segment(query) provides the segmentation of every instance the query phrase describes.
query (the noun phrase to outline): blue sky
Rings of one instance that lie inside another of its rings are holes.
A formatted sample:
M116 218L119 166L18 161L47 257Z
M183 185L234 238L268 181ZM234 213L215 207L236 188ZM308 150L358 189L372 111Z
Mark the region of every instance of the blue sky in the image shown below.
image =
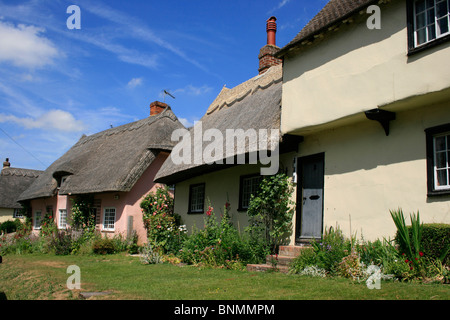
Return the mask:
M305 24L326 4L328 0L260 0L202 1L104 0L88 1L43 0L13 1L0 0L0 161L9 157L13 167L17 167L43 170L63 154L84 134L90 135L100 131L144 118L149 115L149 104L155 100L164 101L162 90L169 90L176 98L164 98L181 121L187 126L200 119L224 85L231 88L257 75L259 49L266 44L266 20L273 15L278 19L277 45L282 47L292 40ZM65 11L72 4L79 6L81 11L81 29L68 30L66 22L70 15Z

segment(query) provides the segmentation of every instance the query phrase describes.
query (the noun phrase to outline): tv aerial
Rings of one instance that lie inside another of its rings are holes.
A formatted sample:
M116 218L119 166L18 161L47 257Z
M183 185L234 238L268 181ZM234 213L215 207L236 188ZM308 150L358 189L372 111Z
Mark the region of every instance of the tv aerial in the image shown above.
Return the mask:
M168 91L167 90L163 90L164 100L163 102L165 103L165 99L167 95L174 99L176 98Z

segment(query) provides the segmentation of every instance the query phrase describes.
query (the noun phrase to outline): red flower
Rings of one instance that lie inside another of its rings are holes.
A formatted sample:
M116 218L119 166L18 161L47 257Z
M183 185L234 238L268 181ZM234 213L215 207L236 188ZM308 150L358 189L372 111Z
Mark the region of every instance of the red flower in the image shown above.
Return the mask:
M209 206L207 211L206 214L207 216L211 216L213 209L211 206Z
M410 261L407 259L406 258L405 263L408 263Z
M420 251L419 254L420 258L421 257L425 254L424 253Z

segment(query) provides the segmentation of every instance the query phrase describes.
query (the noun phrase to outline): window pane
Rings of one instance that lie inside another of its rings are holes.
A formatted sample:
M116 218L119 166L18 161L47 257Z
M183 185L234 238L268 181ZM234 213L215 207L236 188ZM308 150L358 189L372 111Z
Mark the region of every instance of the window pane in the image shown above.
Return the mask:
M448 22L448 18L447 17L441 18L443 19L438 20L439 31L439 35L441 35L447 33L449 30Z
M447 170L437 170L437 186L443 186L447 185Z
M426 0L427 9L428 8L434 7L434 0Z
M440 18L446 15L447 15L448 12L447 1L443 1L437 4L437 17Z
M426 42L426 29L419 29L421 30L417 30L416 34L417 40L417 45L420 45Z
M433 25L428 26L428 41L432 40L436 38L436 31L435 24L431 24Z
M440 152L436 154L436 166L438 169L441 168L445 168L447 167L446 154L445 152Z
M435 11L433 7L432 9L428 10L427 11L427 24L430 24L435 22Z
M425 12L421 13L416 15L416 29L422 28L426 25L425 20Z
M446 150L446 137L444 136L440 137L436 137L435 141L436 147L436 151L442 151Z
M417 13L421 12L425 10L425 0L421 0L416 2L416 13Z
M204 185L199 185L191 188L191 200L190 198L191 204L190 211L193 212L201 212L203 211L204 199Z

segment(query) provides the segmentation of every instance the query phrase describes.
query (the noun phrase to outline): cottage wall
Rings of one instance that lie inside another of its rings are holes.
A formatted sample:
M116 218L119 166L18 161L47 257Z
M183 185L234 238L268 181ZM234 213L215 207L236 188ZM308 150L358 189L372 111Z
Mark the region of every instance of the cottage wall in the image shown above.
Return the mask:
M427 186L427 154L425 129L450 123L450 75L447 62L450 58L450 43L446 42L409 55L408 50L407 12L406 1L393 1L381 6L381 29L370 30L365 23L370 16L363 11L316 38L310 44L306 44L284 56L283 75L283 99L281 127L283 133L300 135L304 137L295 158L323 153L325 165L323 203L323 229L338 225L349 237L350 233L370 239L394 236L396 230L388 210L403 208L409 224L409 213L420 212L422 222L435 222L450 223L450 195L429 196ZM395 113L395 120L390 122L388 136L378 121L369 120L364 112L378 108ZM298 212L302 207L301 179L297 186L299 194L296 198Z
M359 119L365 111L380 107L392 111L408 108L418 102L406 99L434 92L439 93L429 99L440 99L444 96L448 99L450 93L441 91L450 87L450 74L447 69L450 55L450 43L448 42L413 55L408 56L407 10L405 1L393 1L381 7L381 29L369 30L365 24L370 15L365 13L357 15L351 23L341 23L336 31L330 31L317 39L297 54L289 54L284 57L283 74L283 103L281 127L282 133L307 134L321 128L350 123Z

